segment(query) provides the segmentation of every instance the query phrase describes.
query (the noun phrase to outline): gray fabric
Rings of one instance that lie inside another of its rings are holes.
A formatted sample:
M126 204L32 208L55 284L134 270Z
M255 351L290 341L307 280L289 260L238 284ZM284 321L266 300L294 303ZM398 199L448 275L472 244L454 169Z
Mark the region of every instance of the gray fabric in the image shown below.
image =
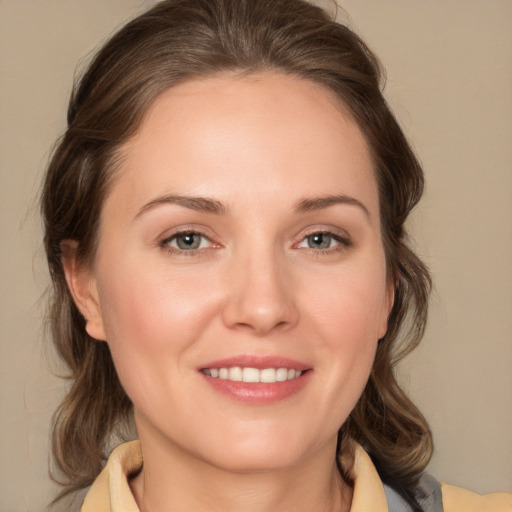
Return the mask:
M424 473L420 479L417 487L415 491L415 497L423 512L443 512L441 485L436 479L427 473ZM414 508L396 491L384 483L384 488L388 505L389 512L414 512Z

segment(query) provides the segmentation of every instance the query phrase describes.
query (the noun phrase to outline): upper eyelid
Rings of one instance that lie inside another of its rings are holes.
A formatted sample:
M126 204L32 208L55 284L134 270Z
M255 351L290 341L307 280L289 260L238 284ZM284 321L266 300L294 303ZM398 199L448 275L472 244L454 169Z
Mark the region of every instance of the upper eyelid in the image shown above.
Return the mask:
M306 228L299 233L296 238L297 241L301 241L307 237L316 234L326 234L346 239L352 240L352 236L350 234L347 230L340 228L328 226L324 227L318 226L311 226Z
M211 241L216 237L215 233L210 229L205 226L199 225L183 225L173 228L165 230L162 234L157 237L159 245L180 235L191 233L196 234L202 236Z
M199 231L190 229L191 230L183 230L177 231L169 235L164 236L161 242L162 243L164 243L174 239L180 236L187 235L191 234L201 236L210 241L211 241L210 237L204 233L203 233Z

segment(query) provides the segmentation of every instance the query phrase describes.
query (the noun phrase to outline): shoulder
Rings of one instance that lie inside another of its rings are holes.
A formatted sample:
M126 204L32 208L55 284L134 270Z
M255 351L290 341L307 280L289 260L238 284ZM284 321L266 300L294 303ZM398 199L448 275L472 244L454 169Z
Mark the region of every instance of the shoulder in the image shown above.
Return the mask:
M414 497L424 512L512 512L512 494L506 493L497 493L485 495L480 495L458 487L440 483L428 473L423 473L414 492ZM357 446L353 471L354 483L354 491L351 512L366 512L370 510L374 512L413 512L414 508L393 488L383 483L371 459L361 446Z
M480 495L472 492L465 489L445 484L441 484L444 512L512 512L512 494L506 493L496 493L484 495Z
M423 512L512 512L512 494L504 493L496 493L484 495L480 495L462 488L440 483L433 477L426 472L420 479L414 495ZM384 488L388 504L388 511L393 512L397 511L404 512L413 512L413 508L394 490L384 484Z

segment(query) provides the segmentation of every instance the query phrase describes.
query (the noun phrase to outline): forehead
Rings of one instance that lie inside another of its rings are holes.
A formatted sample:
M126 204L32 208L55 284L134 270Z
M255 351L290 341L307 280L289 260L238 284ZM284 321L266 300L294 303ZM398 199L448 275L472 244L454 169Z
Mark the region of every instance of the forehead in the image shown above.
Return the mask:
M288 198L294 202L300 195L318 196L333 192L332 187L341 188L335 192L364 196L365 202L378 203L372 160L364 137L345 107L334 93L318 84L292 76L268 72L242 76L226 75L187 81L165 91L151 105L135 135L121 149L121 164L114 189L129 190L129 202L139 202L163 192L214 196L227 202L240 193L249 200L256 194L279 189L281 202Z

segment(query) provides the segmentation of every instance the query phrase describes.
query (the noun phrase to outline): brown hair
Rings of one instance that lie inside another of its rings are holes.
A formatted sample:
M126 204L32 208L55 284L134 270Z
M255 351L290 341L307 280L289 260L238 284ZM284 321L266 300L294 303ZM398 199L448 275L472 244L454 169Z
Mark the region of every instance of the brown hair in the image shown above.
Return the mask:
M423 192L423 172L381 93L382 72L378 60L350 29L331 20L324 11L302 0L166 0L132 21L105 43L73 91L68 110L68 128L56 148L47 171L42 197L46 252L54 288L49 318L54 344L70 371L71 387L54 417L53 450L56 465L64 477L65 493L88 486L102 468L113 436L131 421L132 406L119 381L106 343L98 342L86 334L84 320L73 301L66 284L62 260L62 241L74 239L81 262L93 262L100 212L115 168L117 150L136 130L149 105L162 91L185 80L230 71L247 73L268 70L289 74L321 84L337 94L364 133L372 154L380 196L382 234L390 279L396 283L395 296L387 333L380 341L369 381L360 400L339 432L340 471L349 482L354 440L364 446L385 478L408 495L432 455L432 437L425 419L400 388L393 374L393 365L418 344L425 327L430 281L427 269L409 247L403 223Z

